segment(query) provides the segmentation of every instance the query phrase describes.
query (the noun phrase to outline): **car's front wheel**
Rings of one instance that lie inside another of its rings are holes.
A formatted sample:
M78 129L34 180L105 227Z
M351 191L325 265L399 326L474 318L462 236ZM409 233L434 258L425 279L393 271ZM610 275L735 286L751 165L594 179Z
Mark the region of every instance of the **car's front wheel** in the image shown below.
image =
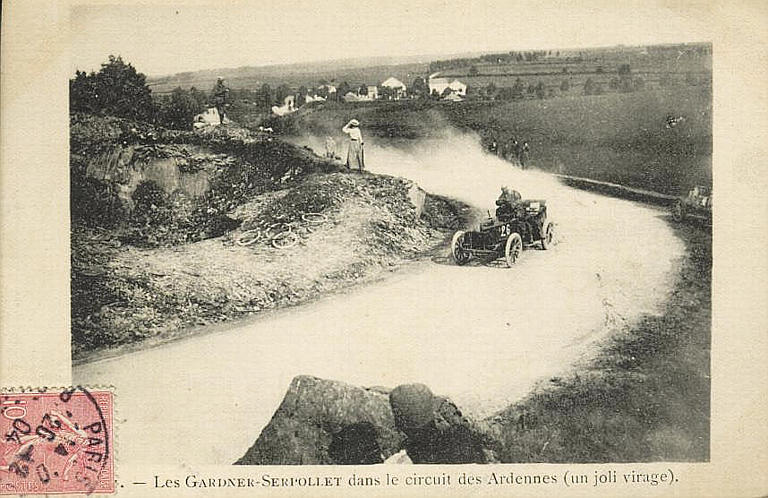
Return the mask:
M552 247L554 236L554 224L550 222L547 223L543 238L541 240L541 246L544 251Z
M522 237L517 233L512 233L508 238L506 243L505 250L505 258L507 263L509 267L513 266L522 252L523 248Z
M471 258L471 254L464 246L464 240L466 232L459 230L453 235L451 246L451 251L454 261L459 265L465 265Z

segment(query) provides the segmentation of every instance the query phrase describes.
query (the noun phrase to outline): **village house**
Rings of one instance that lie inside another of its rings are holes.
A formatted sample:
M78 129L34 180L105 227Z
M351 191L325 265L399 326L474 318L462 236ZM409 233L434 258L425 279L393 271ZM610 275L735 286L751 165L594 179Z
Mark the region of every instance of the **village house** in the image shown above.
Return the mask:
M283 106L272 106L271 110L275 115L282 116L293 112L296 110L295 101L295 95L290 95L285 97Z
M367 85L367 97L371 100L375 100L379 98L378 89L379 88L375 85Z
M324 89L326 90L328 94L335 93L336 93L337 90L335 86L330 84L322 84L317 87L318 90Z
M397 100L406 96L406 85L402 82L394 77L390 77L381 83L382 87L390 88L393 92L393 99Z
M440 73L435 73L429 77L428 82L430 95L435 92L441 97L446 89L449 88L452 94L455 94L461 97L465 97L466 95L467 85L456 79L451 80L450 78L436 76Z

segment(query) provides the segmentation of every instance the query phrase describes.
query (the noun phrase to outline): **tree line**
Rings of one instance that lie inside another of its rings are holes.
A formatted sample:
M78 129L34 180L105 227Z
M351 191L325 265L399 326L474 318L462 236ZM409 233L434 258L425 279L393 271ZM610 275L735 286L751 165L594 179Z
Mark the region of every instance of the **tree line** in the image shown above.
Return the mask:
M108 62L102 64L100 71L88 73L77 70L74 78L69 80L69 95L70 111L113 116L158 124L169 128L188 129L192 127L194 116L213 103L211 96L216 93L215 88L210 94L193 87L188 90L177 88L169 95L153 96L151 90L146 83L146 76L135 69L130 63L126 63L121 57L110 55Z

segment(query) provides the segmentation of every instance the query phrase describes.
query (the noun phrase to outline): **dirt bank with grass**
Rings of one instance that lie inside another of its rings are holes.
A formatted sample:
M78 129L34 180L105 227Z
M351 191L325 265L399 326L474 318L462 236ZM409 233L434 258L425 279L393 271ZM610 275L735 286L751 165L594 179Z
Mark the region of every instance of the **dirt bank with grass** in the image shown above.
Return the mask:
M81 117L73 124L73 208L72 231L72 338L75 363L115 354L189 335L198 327L304 302L357 283L373 280L431 251L461 224L464 205L430 194L417 207L409 196L417 187L411 182L391 176L349 173L303 149L266 137L225 129L212 136L150 128L138 129L130 122ZM242 245L241 235L261 227L273 230L252 244ZM289 231L288 247L276 247L267 236Z

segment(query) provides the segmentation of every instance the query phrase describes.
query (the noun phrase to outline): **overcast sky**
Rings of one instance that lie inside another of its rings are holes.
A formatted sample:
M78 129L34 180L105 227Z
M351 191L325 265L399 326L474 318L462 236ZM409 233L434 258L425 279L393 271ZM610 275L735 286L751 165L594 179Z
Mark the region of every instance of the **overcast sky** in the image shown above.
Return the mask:
M126 6L102 5L78 5L71 11L72 69L97 70L110 54L120 55L140 71L153 76L193 70L336 59L354 57L460 53L465 51L548 49L624 44L628 45L690 41L710 41L711 16L702 3L687 0L674 2L651 0L636 2L578 1L466 1L454 2L429 0L285 1L169 2Z

